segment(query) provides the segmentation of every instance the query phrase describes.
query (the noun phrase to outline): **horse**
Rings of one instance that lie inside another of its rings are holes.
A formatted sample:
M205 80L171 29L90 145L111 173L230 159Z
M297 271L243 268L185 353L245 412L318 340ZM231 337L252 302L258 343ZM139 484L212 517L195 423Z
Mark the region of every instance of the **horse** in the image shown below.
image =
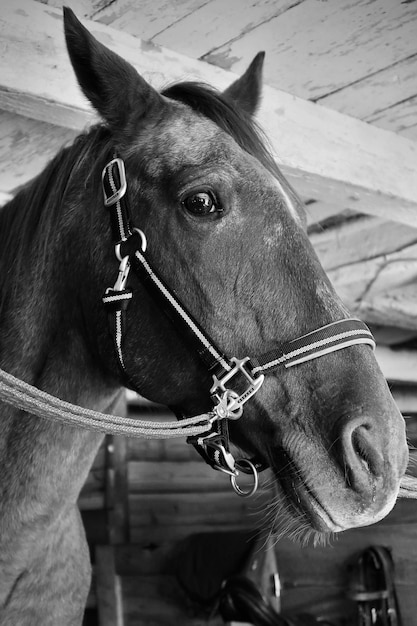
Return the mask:
M274 162L254 119L261 95L263 53L257 55L244 74L221 93L201 83L178 83L158 93L131 65L96 40L68 8L63 18L68 52L80 88L102 119L61 150L35 179L26 185L0 212L1 368L43 391L86 408L109 412L126 386L186 417L211 411L214 396L218 395L217 418L225 397L230 439L238 447L271 467L275 488L270 524L282 509L294 529L305 527L324 534L375 523L393 508L408 456L403 418L394 403L368 341L351 342L294 366L263 371L261 358L249 373L246 357L272 352L298 338L312 337L320 345L316 332L350 322L349 313L332 288L308 240L303 205ZM0 624L4 626L73 626L81 624L90 578L88 551L76 500L102 439L102 434L45 420L2 403L0 452ZM146 243L146 257L165 285L189 313L186 321L195 336L212 339L203 351L197 348L138 272L127 271L143 257ZM227 374L215 374L202 357L203 353L235 355ZM119 223L122 192L129 202L132 227L127 236L114 235L126 222ZM239 391L230 391L225 382L230 373ZM111 220L103 200L107 205L119 208Z

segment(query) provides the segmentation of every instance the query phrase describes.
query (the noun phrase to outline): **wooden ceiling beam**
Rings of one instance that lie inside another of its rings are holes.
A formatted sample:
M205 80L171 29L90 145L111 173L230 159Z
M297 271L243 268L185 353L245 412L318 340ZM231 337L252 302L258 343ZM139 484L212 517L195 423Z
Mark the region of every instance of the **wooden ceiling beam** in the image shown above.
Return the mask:
M417 287L417 244L412 244L390 254L385 254L369 259L355 263L347 264L328 270L328 275L340 295L347 303L358 302L366 298L372 298L377 295L409 285ZM386 325L391 324L387 320Z
M359 216L352 219L339 223L332 227L310 233L310 239L325 270L328 271L359 262L399 252L417 242L417 230L403 224L368 216Z
M348 209L402 222L417 227L417 145L411 141L266 86L259 118L284 172L302 197L333 205L339 210ZM81 130L95 118L77 85L65 50L61 11L32 0L15 0L3 6L0 15L0 108L42 121ZM129 61L157 88L172 81L187 79L202 80L223 89L235 78L234 74L214 66L144 42L97 22L83 21L96 37Z
M4 200L17 189L39 173L39 172L63 145L70 143L78 133L73 130L39 121L8 112L0 110L0 190L4 197L0 199L0 205L4 204Z
M385 292L370 296L363 297L360 301L356 303L354 310L357 315L370 323L379 324L388 324L402 328L417 331L417 283L415 281L395 289L389 289Z

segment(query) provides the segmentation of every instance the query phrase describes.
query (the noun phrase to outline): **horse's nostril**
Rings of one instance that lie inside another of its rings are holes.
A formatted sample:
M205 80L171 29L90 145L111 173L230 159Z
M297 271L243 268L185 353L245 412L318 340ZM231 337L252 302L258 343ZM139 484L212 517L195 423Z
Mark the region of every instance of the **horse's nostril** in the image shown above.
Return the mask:
M340 436L343 462L342 468L345 476L346 485L360 496L371 501L374 496L375 486L375 481L384 477L386 473L386 463L384 459L384 444L381 435L373 426L362 419L350 421L344 425Z
M361 468L370 474L375 477L379 477L383 475L384 462L382 454L377 448L377 442L373 440L374 438L369 427L365 425L361 425L354 429L351 436L351 442L353 450L360 463Z

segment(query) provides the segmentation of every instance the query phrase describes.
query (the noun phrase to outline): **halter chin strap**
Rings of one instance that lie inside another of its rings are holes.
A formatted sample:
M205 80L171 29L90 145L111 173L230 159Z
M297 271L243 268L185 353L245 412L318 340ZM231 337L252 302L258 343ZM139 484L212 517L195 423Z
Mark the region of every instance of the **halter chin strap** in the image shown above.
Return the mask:
M255 460L240 459L235 460L229 449L228 420L235 420L241 417L244 405L262 386L265 375L282 366L288 368L356 344L366 344L375 349L375 341L368 327L361 321L353 318L336 321L288 342L258 357L228 358L201 327L151 264L146 254L146 238L144 233L132 225L126 196L127 185L123 160L115 157L104 167L102 178L105 205L109 210L116 257L120 263L118 276L113 287L107 289L103 297L103 302L109 313L110 327L119 364L126 379L131 384L123 354L123 346L126 323L125 314L134 293L127 285L130 269L134 271L177 328L181 329L181 335L195 350L213 377L213 384L210 390L213 406L210 416L212 427L207 433L187 439L211 466L230 475L233 488L239 496L252 495L257 487L257 473L268 466ZM235 480L241 472L253 475L253 486L248 490L241 489Z

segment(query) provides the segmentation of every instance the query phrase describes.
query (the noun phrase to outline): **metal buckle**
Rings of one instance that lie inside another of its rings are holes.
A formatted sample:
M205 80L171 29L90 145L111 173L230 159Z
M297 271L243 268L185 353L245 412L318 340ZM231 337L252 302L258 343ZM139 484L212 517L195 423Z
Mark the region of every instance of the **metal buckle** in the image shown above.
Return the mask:
M198 438L197 445L206 448L208 447L214 449L214 463L212 467L217 470L227 474L230 476L237 476L237 471L235 468L235 460L232 454L228 451L223 443L221 443L222 437L218 432L212 432L205 437ZM223 461L224 465L220 462Z
M218 419L230 419L234 420L240 418L243 412L243 405L257 392L264 382L264 375L261 374L255 378L244 368L244 364L249 361L249 357L238 359L232 356L231 361L236 365L220 379L213 375L214 383L210 390L215 404L214 411ZM238 373L242 373L249 382L248 388L240 395L225 385Z
M126 193L127 186L124 163L121 158L113 158L104 168L102 174L102 183L104 198L104 205L107 207L111 206L121 199ZM115 189L115 183L112 169L114 165L117 165L120 184L119 189ZM104 182L106 175L113 191L112 195L108 196L106 190Z

